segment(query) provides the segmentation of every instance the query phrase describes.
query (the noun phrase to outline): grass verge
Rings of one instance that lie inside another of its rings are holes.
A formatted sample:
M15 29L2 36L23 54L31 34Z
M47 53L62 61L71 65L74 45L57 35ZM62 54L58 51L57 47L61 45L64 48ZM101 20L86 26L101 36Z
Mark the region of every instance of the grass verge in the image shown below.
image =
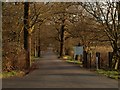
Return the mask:
M0 73L0 78L7 78L15 76L20 77L24 76L25 74L25 72L21 71L15 71L7 72L3 71L5 72Z
M113 79L117 79L116 80L120 79L120 72L116 71L112 71L100 69L96 71L98 74L101 74Z
M72 63L81 65L82 63L82 62L75 60L72 59L72 57L66 55L66 56L63 57L64 60L69 63Z
M74 60L67 60L65 61L69 63L80 64L81 66L82 62Z

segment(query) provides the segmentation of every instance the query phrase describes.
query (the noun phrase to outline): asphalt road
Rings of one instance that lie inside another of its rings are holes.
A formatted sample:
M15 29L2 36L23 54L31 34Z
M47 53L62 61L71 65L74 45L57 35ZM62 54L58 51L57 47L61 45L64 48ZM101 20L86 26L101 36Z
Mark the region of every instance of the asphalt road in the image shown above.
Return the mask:
M104 76L99 75L94 72L92 72L88 70L83 69L78 66L73 64L67 63L65 61L57 59L57 56L55 55L50 51L48 51L48 52L44 54L43 58L40 59L36 61L38 65L38 69L35 70L27 75L23 77L14 77L6 79L3 79L3 88L118 88L118 81L116 80L111 79Z

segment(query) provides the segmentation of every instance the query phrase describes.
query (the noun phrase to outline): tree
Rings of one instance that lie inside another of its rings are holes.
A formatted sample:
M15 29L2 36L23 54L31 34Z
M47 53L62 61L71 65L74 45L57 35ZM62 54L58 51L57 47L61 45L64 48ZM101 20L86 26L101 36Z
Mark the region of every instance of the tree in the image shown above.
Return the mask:
M120 31L118 25L119 25L118 16L119 9L116 8L119 7L119 6L120 5L115 2L96 2L94 3L90 2L86 2L84 3L80 3L81 6L89 13L93 16L93 19L94 17L97 21L98 22L103 26L104 31L108 37L110 42L113 49L113 52L115 61L114 66L116 70L118 67L118 63L120 62L119 58L120 60L120 56L119 53L120 53L119 49L120 47L118 43L120 42Z
M28 69L31 65L31 36L34 28L37 23L41 23L45 20L42 18L41 20L40 15L44 13L43 12L41 13L40 9L43 7L41 6L45 4L39 3L38 4L40 4L40 7L37 7L37 4L34 3L31 3L31 7L30 8L30 3L29 2L25 2L24 5L24 46L26 53L26 68ZM38 56L40 56L40 38L37 40L39 40L38 43L39 41L38 46L38 50L39 48L38 53L39 53ZM49 8L45 9L44 11L45 13L47 9L48 12ZM33 12L30 16L30 11ZM33 9L34 7L34 10L29 10L32 9ZM38 13L37 11L38 9Z
M80 21L79 21L73 25L71 25L70 30L69 28L68 32L71 36L73 38L79 39L79 40L78 44L79 42L83 47L84 45L84 49L89 52L91 46L101 45L100 44L101 42L106 41L107 41L107 38L105 37L105 33L101 30L99 24L94 21L95 20L91 20L88 18L84 18L86 17L82 18L81 17Z
M42 33L43 35L42 29L44 28L40 28L41 26L45 24L48 20L46 20L50 17L50 13L49 12L52 6L48 3L44 4L45 3L35 3L34 5L35 11L32 12L35 13L40 16L38 16L38 19L37 17L35 24L36 22L35 26L35 30L33 31L34 35L33 33L33 38L35 38L33 42L35 43L34 48L35 46L34 51L35 49L34 53L35 52L37 57L40 57L41 56L41 52L42 46L41 47L43 40L41 39L45 37L42 37L43 36ZM46 38L48 36L45 35ZM31 9L32 11L32 8Z
M119 35L118 33L119 37L119 43L118 41L119 50L118 54L119 54L118 56L120 56L120 55L119 51L120 53L120 1L118 2L117 3L118 9L117 7L118 11L118 25ZM119 62L118 66L119 66L118 68L120 69L120 57L119 58Z
M2 53L3 57L3 66L5 67L2 69L8 71L13 70L22 70L24 68L25 64L25 59L23 44L23 28L22 30L23 26L23 5L22 3L18 3L16 6L14 3L6 3L4 2L2 9L2 32L3 36L2 41L3 46L2 50L3 49Z
M65 34L67 31L67 26L69 26L68 22L69 23L70 23L69 20L71 17L70 16L74 17L72 16L77 13L73 11L75 10L72 10L73 12L70 11L72 6L74 6L74 4L72 3L55 3L54 6L54 8L59 8L56 10L53 9L51 12L54 14L52 14L53 24L55 24L55 27L57 31L57 36L53 37L58 41L59 41L60 45L59 51L59 55L61 58L64 54L65 52L64 48L65 50L65 45L64 44L67 39L70 38L69 34L67 37Z

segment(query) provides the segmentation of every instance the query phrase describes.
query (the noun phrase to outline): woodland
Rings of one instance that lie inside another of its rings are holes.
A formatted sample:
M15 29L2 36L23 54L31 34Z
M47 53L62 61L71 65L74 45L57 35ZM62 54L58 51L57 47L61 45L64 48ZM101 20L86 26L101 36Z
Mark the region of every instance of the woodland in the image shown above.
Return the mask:
M54 52L58 55L59 58L63 58L66 55L73 57L73 47L79 44L80 46L84 46L84 51L85 51L92 54L92 62L94 62L95 57L94 57L96 52L100 52L102 56L102 60L103 64L108 65L107 54L108 52L112 52L112 70L119 70L120 68L120 2L45 2L47 3L41 2L3 2L2 5L2 67L3 71L5 71L9 72L13 70L28 70L32 65L33 60L34 62L34 58L42 57L42 52L46 51L48 47L52 47Z

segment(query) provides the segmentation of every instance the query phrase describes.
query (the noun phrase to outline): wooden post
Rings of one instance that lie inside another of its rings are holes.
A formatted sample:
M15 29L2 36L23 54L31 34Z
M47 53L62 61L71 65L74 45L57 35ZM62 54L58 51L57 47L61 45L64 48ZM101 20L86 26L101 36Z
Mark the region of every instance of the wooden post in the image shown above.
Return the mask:
M91 53L89 53L89 66L91 69Z
M87 52L85 50L83 53L83 67L86 68L87 68Z
M113 52L108 52L109 65L109 69L112 69L112 64Z

